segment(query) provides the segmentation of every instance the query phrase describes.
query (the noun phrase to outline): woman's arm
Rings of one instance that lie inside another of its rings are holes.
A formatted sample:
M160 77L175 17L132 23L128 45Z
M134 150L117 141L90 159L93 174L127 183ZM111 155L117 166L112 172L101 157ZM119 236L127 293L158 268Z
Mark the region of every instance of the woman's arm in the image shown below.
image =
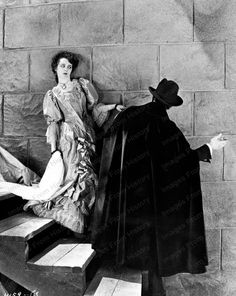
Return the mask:
M48 142L51 146L51 152L53 152L58 149L59 135L59 123L62 119L62 115L58 107L54 101L53 100L53 95L51 91L48 91L44 98L43 107L43 112L48 126L46 134L47 140L47 144Z

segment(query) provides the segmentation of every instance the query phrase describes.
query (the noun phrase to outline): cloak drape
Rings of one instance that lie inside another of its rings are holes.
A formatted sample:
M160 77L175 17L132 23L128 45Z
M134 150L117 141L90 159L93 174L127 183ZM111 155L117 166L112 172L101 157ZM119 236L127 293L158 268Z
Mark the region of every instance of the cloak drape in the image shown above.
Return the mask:
M97 200L95 205L92 230L92 238L93 248L100 254L106 254L115 259L117 264L124 264L131 267L145 269L155 269L159 276L169 276L180 272L199 273L205 272L205 267L208 263L206 247L204 222L199 172L199 160L209 161L210 155L209 149L206 144L195 150L191 149L189 144L180 130L169 118L163 105L153 102L142 106L135 106L128 108L119 114L111 127L108 131L104 140L100 171Z

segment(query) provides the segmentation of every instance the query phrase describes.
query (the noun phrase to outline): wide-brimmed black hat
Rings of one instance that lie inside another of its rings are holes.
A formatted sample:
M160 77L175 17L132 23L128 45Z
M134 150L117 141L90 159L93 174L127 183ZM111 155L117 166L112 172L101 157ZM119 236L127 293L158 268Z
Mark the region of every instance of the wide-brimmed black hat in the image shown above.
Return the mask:
M182 98L176 94L178 94L179 87L177 83L173 81L172 81L165 78L161 80L156 89L152 88L154 87L149 87L149 90L154 97L163 103L170 107L173 106L180 106L183 102Z

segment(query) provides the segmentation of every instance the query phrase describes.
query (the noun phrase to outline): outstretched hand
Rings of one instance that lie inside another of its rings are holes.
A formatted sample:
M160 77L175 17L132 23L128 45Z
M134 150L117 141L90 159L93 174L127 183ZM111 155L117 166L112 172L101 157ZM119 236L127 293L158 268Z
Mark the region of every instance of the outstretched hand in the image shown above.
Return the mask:
M209 143L213 150L219 150L223 148L227 143L228 141L222 134L221 132L220 134L219 134L211 139L210 142L211 143Z

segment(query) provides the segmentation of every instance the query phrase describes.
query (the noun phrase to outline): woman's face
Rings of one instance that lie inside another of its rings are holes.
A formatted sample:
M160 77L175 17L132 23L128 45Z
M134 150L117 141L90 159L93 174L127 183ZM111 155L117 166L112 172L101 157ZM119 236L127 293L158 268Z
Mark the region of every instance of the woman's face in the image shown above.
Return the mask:
M56 69L57 76L59 81L64 81L69 79L70 81L70 77L72 70L72 64L65 58L61 58L59 61L58 65Z

